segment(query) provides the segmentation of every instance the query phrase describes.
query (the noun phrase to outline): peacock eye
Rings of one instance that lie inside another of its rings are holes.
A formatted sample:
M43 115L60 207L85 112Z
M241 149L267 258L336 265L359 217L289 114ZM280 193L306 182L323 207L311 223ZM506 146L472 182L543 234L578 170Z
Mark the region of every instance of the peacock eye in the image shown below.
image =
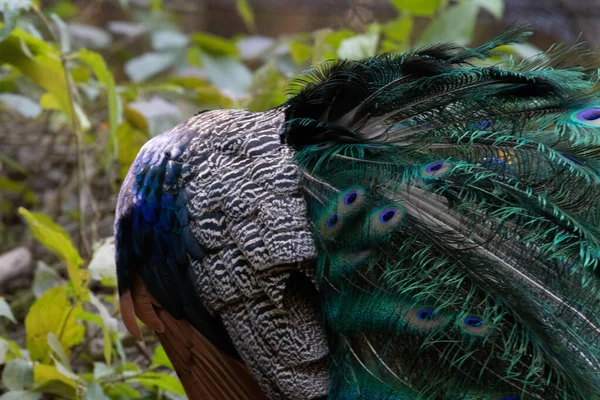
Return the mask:
M438 162L433 164L432 164L427 167L427 172L432 173L439 171L443 166L445 164L442 162Z
M501 397L501 400L521 400L521 397L517 395L509 395Z
M464 324L469 327L480 327L482 326L484 322L481 318L477 317L468 317L463 320Z
M587 122L590 121L595 121L599 119L600 119L600 108L592 108L581 111L575 116L581 121Z
M479 130L486 130L491 128L493 124L491 120L483 120L479 122L478 121L477 128Z
M572 114L571 119L581 125L584 125L590 127L600 127L600 107L590 107L576 112Z
M394 209L388 209L381 212L379 219L382 223L387 223L391 220L393 219L396 214L396 210Z
M338 215L335 213L330 215L327 221L327 226L331 228L332 227L333 227L337 224L338 220Z
M443 161L437 161L424 165L421 169L421 176L424 178L437 178L441 177L450 170L452 166L449 162Z
M425 321L430 321L434 320L439 316L431 309L424 309L417 312L417 316L420 320Z
M344 200L344 204L349 205L354 204L358 197L358 192L356 191L352 191L345 196Z
M367 198L365 190L361 187L351 187L341 193L337 201L337 211L340 216L349 216L355 214L360 211L367 202Z

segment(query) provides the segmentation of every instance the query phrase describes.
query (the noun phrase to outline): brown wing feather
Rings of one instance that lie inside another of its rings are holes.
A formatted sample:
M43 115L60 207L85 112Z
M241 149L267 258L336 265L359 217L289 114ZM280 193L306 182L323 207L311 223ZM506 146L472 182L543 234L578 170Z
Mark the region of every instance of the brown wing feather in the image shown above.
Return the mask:
M175 369L190 400L261 400L266 398L244 365L228 356L214 346L185 320L175 318L155 300L147 290L141 278L138 274L134 279L132 289L124 292L120 298L120 303L123 320L127 328L136 339L142 339L141 334L136 320L136 316L145 324L155 331Z

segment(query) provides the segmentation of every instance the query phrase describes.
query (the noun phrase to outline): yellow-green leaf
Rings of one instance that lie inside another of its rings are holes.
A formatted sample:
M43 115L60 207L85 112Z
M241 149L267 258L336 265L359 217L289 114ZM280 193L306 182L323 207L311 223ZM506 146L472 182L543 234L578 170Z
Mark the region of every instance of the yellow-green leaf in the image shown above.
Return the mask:
M50 217L44 214L31 212L21 207L18 211L26 220L35 238L41 243L54 253L66 264L68 272L75 290L78 297L83 298L88 279L88 272L80 269L83 262L77 250L74 246L69 236L63 228L53 222Z
M143 132L147 134L149 130L148 122L142 113L135 109L126 105L124 108L124 115L125 119L128 123L132 125L132 127Z
M397 10L402 13L408 13L412 15L419 16L429 16L433 15L439 6L440 0L392 0L392 3Z
M161 389L174 394L185 396L185 392L180 382L176 377L162 373L146 372L146 373L132 378L131 380L140 384L152 390Z
M196 33L191 36L194 43L202 50L206 53L213 55L220 56L226 55L227 56L237 56L238 52L237 48L233 42L215 35L204 33Z
M69 399L77 399L77 383L72 379L60 373L57 368L53 366L36 363L34 366L34 383L37 385L31 390L34 391L41 392L58 396Z
M413 19L410 17L403 17L390 22L383 27L383 32L386 38L396 41L400 42L404 42L408 40L412 31L413 27Z
M237 11L249 31L254 32L256 29L255 20L253 12L249 4L248 0L237 0L236 5Z
M115 154L118 152L118 142L116 136L117 127L119 118L118 111L118 101L114 77L107 67L104 60L100 54L84 49L79 50L79 59L88 65L94 72L100 82L106 87L109 119L109 125L113 146L114 144Z
M290 53L293 59L296 64L302 64L306 62L311 58L312 52L312 48L306 44L297 42L292 42L290 45Z
M117 139L119 143L118 160L120 164L120 176L123 180L131 164L135 159L140 149L148 139L148 134L129 123L125 122L120 125L117 130ZM131 112L129 115L132 116Z
M11 322L16 323L16 321L10 307L3 297L0 297L0 317L4 317L10 320Z
M90 77L90 72L88 68L81 66L76 66L71 69L71 74L73 78L74 81L78 83L84 83L89 81Z
M76 4L72 1L64 0L60 0L55 6L51 8L51 11L56 14L61 18L66 20L75 17L78 13L79 10Z
M169 78L169 82L189 90L208 85L208 81L204 79L198 77L192 76L177 76Z
M164 366L172 370L173 366L165 351L163 347L159 345L160 346L156 347L154 355L152 359L151 365L156 366Z
M5 63L12 65L54 96L59 104L61 110L70 118L72 118L67 83L66 85L65 71L60 61L58 50L54 47L20 29L15 29L8 38L0 42L0 64Z
M41 96L40 101L40 105L43 109L52 110L60 110L60 105L58 101L55 96L51 93L50 92L46 92Z
M196 94L196 100L199 104L204 105L208 105L217 106L223 108L229 108L233 105L233 101L228 97L222 94L222 92L217 88L213 86L198 87L195 92Z
M21 358L22 356L21 349L17 343L13 341L0 336L0 365L3 365L12 360L16 358Z
M84 332L84 326L76 322L82 312L81 306L73 304L72 300L67 295L68 287L60 286L48 290L32 305L25 319L26 339L26 345L32 359L40 361L46 364L50 362L50 347L47 340L48 333L54 333L68 356L71 347L81 343Z
M285 91L287 85L286 81L280 74L277 69L275 62L272 60L264 65L255 72L250 89L251 99L246 108L252 111L264 111L282 104L286 100Z
M137 399L141 398L141 394L136 390L130 387L130 385L123 383L119 383L105 388L105 393L112 398Z

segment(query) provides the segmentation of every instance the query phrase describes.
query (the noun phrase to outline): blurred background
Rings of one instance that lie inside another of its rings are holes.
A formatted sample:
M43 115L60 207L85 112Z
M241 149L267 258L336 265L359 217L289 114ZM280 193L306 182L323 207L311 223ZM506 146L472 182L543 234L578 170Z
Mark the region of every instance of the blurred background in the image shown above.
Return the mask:
M359 59L381 52L403 52L414 46L449 41L475 46L503 32L507 25L526 24L536 32L526 44L502 47L491 63L531 57L555 43L593 48L600 35L600 0L218 0L0 0L0 271L0 400L52 398L85 399L183 398L183 391L153 334L145 330L146 344L133 341L119 321L112 238L113 215L120 183L144 141L203 110L217 108L245 108L260 112L285 102L290 81L316 62L337 57Z

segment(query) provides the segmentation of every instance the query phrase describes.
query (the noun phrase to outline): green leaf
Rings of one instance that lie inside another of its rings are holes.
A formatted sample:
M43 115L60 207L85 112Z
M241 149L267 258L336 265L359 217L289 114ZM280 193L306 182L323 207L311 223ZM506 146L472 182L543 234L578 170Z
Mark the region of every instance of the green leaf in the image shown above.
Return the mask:
M88 266L88 270L90 271L91 279L97 281L107 281L113 283L112 287L116 287L117 278L116 275L115 249L114 238L111 236L100 241L94 244L94 249L92 258Z
M338 56L341 58L358 60L375 55L376 52L380 34L380 29L377 25L373 25L368 28L368 33L356 36L343 40L338 50Z
M12 360L24 357L19 346L16 342L7 339L0 336L0 365L3 365Z
M155 51L161 51L165 50L182 48L186 46L189 42L189 38L185 35L179 32L171 30L158 30L160 31L153 32L151 37L152 47Z
M33 385L34 380L33 377L33 367L32 363L21 359L16 359L8 362L4 367L2 374L2 384L10 390L17 391L23 390Z
M78 399L77 392L78 386L77 382L61 373L55 366L40 364L38 363L34 365L33 372L35 385L32 391L43 393L51 394L69 399Z
M69 23L68 31L78 47L101 49L109 48L112 42L112 36L107 32L105 30L92 25L74 23Z
M6 93L0 93L0 103L3 103L5 106L18 112L25 118L35 118L39 116L42 110L38 104L27 97L22 95Z
M110 365L111 361L112 351L111 334L116 333L117 329L117 322L116 318L112 317L108 311L106 307L96 296L90 293L90 302L97 308L102 320L103 342L104 347L103 351L106 363Z
M70 363L65 351L57 337L53 332L49 332L47 336L47 341L48 345L53 352L58 356L58 361L64 365L67 369L71 370Z
M430 16L434 14L440 4L440 0L391 0L392 4L397 10L402 13L408 13L415 16Z
M32 286L32 290L36 298L38 298L46 291L54 287L64 284L64 281L56 271L43 262L39 261L36 266L34 274L34 278Z
M231 56L233 57L238 55L238 49L232 41L222 38L218 36L205 33L195 33L191 35L193 43L197 46L205 53L215 56Z
M271 60L256 71L253 77L252 84L250 88L250 101L245 108L251 111L264 111L280 105L285 102L286 98L284 93L287 85L286 81L280 74L277 68L275 61Z
M207 85L209 86L200 87L195 90L196 99L197 103L201 105L205 105L216 106L220 108L229 108L233 106L233 102L230 98L226 96L217 88L213 86Z
M156 347L154 355L152 359L151 365L154 366L164 366L172 370L173 370L173 366L165 351L163 347L159 345L159 346Z
M9 78L4 78L0 79L0 93L12 92L16 92L19 88L16 82L16 79L12 77L7 77Z
M79 59L91 68L98 79L105 87L107 91L107 97L109 120L109 127L113 145L115 146L115 152L118 152L118 143L116 135L117 128L119 121L119 113L118 100L114 78L112 74L107 67L105 62L101 55L97 53L83 49L78 52Z
M121 179L124 179L131 164L134 161L137 154L143 145L148 139L148 134L125 122L120 125L117 130L117 139L120 145L117 157L120 164L120 175Z
M94 362L93 376L95 380L99 380L99 379L113 375L115 372L112 368L101 362Z
M110 400L110 398L106 396L101 385L99 383L93 382L88 386L88 387L86 395L86 400Z
M32 35L25 32L20 29L15 29L8 38L0 42L0 64L5 63L12 65L44 89L52 94L56 99L62 111L70 118L72 118L69 98L64 69L61 63L58 51L50 45Z
M91 74L88 68L83 66L78 66L71 68L71 70L70 71L74 81L77 83L85 83L89 82Z
M493 15L496 19L501 20L503 16L504 12L504 0L475 0L479 5L481 7L485 9Z
M240 62L230 57L214 57L208 54L203 54L204 67L209 79L213 85L222 90L227 89L231 91L235 96L244 95L247 91L252 81L252 74L246 66Z
M249 3L248 0L236 0L236 8L238 13L244 22L247 29L251 32L255 32L256 28L254 15Z
M314 32L314 42L312 54L311 64L315 64L327 58L327 50L328 48L326 40L331 33L331 29L320 29Z
M39 400L42 396L42 394L40 393L24 391L10 391L5 393L0 396L0 400Z
M63 286L59 286L46 291L40 298L35 301L25 319L26 339L26 344L32 359L41 361L45 363L49 363L51 358L49 353L50 347L47 341L47 337L50 332L54 333L68 356L71 347L78 344L82 341L85 328L76 322L82 312L82 307L78 305L73 306L71 301L67 296L67 287Z
M53 93L46 92L41 96L40 101L40 105L43 109L50 110L59 110L60 112L60 105L58 101L52 94Z
M20 15L20 9L9 9L3 11L1 8L4 24L0 28L0 41L5 40L12 32L16 28L19 15Z
M451 7L431 22L419 38L419 45L425 45L446 42L455 42L461 45L466 45L471 41L479 10L479 6L472 2L466 1Z
M93 323L97 325L98 327L102 327L102 321L101 317L95 314L87 312L83 311L85 312L80 313L78 317L79 320Z
M10 307L3 297L0 297L0 317L4 317L10 320L11 322L16 323L16 321Z
M55 14L51 14L50 17L58 29L59 34L59 38L61 51L65 54L69 53L71 50L71 40L69 30L66 24L59 16Z
M131 378L131 381L136 382L151 390L161 389L166 391L172 393L180 395L185 395L185 392L179 380L174 376L162 373L150 372L145 372L144 374Z
M175 54L167 53L149 52L130 60L125 65L125 72L130 79L134 82L142 82L155 75L160 73L173 66L179 60Z
M312 48L304 43L296 42L292 42L290 45L290 53L293 59L296 64L302 64L306 62L311 58L312 52Z
M21 207L18 211L26 220L35 238L46 247L57 255L66 265L77 296L83 299L86 290L88 277L88 271L84 271L80 269L83 261L68 235L63 228L56 224L46 215L39 213L33 213Z
M404 42L408 40L412 31L414 23L413 18L409 17L402 17L390 22L383 27L383 33L386 38L393 40L397 42Z
M130 385L123 383L117 383L119 384L114 384L106 388L106 394L112 398L133 399L137 399L141 398L141 394L137 390L133 389Z
M76 16L79 10L76 4L73 4L73 2L68 0L60 0L55 6L51 8L52 12L64 19L70 19Z

